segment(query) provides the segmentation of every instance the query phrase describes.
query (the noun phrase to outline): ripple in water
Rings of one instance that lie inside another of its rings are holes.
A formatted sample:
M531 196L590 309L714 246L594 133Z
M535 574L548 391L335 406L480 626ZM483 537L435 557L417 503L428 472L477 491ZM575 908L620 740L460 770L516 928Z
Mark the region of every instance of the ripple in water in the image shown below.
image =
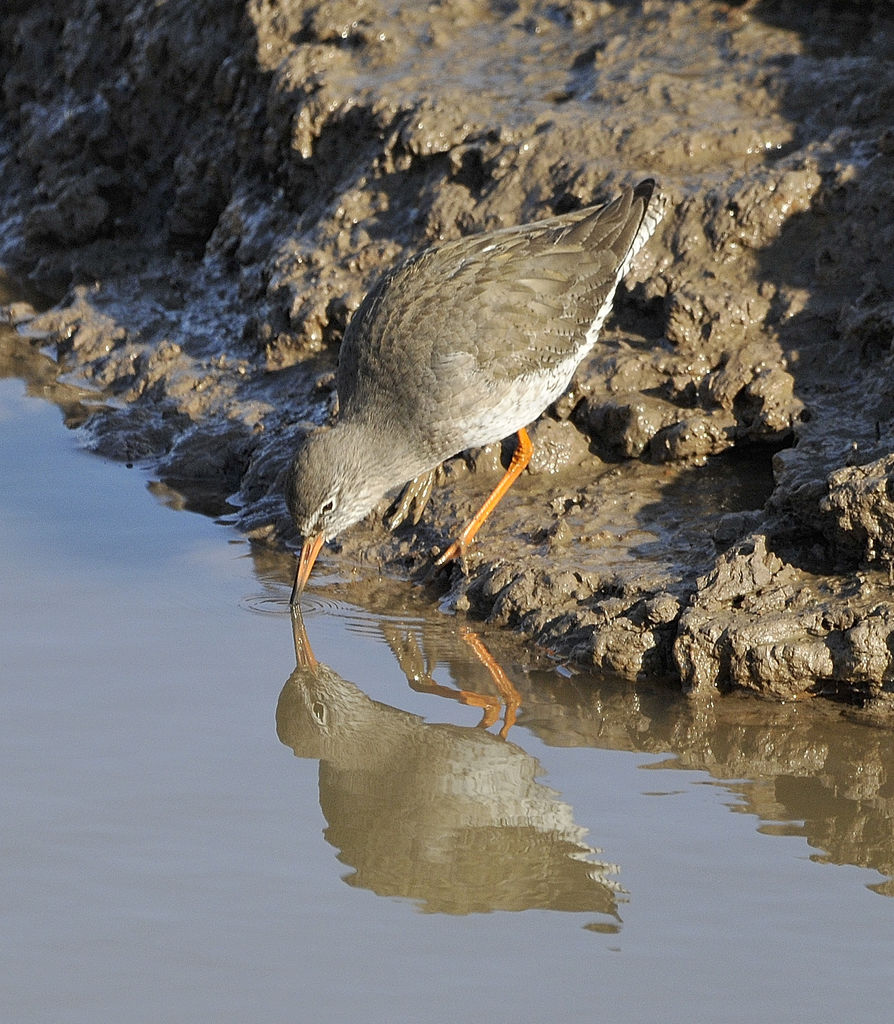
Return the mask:
M319 617L338 617L343 623L348 633L360 637L371 637L381 642L383 629L390 627L418 634L427 620L422 616L402 610L395 614L362 607L350 602L334 598L326 585L315 585L316 580L301 594L300 607L306 621ZM291 589L285 582L272 578L262 581L262 590L242 597L239 605L254 614L279 617L288 615ZM452 624L444 626L449 632L454 633ZM436 624L428 623L430 629Z
M345 621L348 632L361 637L370 636L381 639L383 625L418 632L422 627L425 620L418 615L406 614L388 614L352 605L344 605L339 612Z
M255 614L271 616L287 616L289 612L290 587L282 587L277 590L245 595L240 602L240 606ZM301 609L306 618L316 615L345 614L345 606L339 602L328 598L324 595L311 591L305 591L301 598Z
M265 592L263 593L249 594L242 597L239 603L241 607L255 614L270 615L282 615L287 613L289 608L289 593L278 594Z

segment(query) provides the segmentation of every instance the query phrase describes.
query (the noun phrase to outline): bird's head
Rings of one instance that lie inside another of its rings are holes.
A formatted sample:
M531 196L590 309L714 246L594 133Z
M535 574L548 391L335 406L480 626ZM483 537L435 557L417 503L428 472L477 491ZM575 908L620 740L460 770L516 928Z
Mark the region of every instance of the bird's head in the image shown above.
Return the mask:
M387 488L378 477L375 464L368 447L359 442L351 433L337 426L320 428L307 436L296 453L288 470L285 485L286 502L303 544L292 602L303 589L322 544L365 517L382 496Z

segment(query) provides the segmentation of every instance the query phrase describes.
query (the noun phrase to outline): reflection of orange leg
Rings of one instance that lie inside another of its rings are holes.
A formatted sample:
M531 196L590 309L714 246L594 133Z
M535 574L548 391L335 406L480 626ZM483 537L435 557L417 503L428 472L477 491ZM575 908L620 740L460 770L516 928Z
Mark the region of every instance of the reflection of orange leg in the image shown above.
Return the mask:
M411 687L417 691L449 698L467 706L483 708L483 715L479 727L488 728L497 721L501 706L501 701L497 698L467 690L456 690L438 683L427 674L416 674L408 679Z
M463 705L483 708L483 715L478 727L486 730L497 721L501 705L499 700L473 691L459 690L455 698Z
M480 638L474 632L465 632L462 637L472 648L482 663L488 670L500 694L505 707L504 722L499 734L505 740L509 730L516 721L518 710L521 704L521 697L517 690L498 663L486 648Z
M489 728L497 721L501 708L505 706L504 725L499 734L504 738L516 719L516 714L521 702L520 695L478 636L470 630L463 630L463 638L475 653L478 659L487 669L499 693L499 698L464 689L458 690L438 683L433 679L415 639L410 633L400 637L397 632L386 629L385 636L411 688L416 691L446 697L464 705L483 709L483 715L478 727Z
M438 557L434 564L440 566L463 555L466 549L484 522L518 477L528 464L533 452L533 445L526 430L521 428L518 432L518 443L506 472L470 522L464 528L457 539Z

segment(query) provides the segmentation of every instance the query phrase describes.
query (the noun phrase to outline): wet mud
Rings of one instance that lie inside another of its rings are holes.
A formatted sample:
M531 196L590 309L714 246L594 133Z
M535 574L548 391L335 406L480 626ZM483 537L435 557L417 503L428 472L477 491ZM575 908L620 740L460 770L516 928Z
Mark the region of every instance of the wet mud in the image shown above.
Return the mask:
M461 565L417 591L418 599L514 629L557 655L634 678L666 678L697 697L740 687L781 699L819 693L848 701L889 722L894 706L894 264L894 23L888 3L485 2L403 5L377 0L126 3L7 3L1 16L0 263L31 285L63 298L48 310L13 302L5 312L32 348L53 354L60 383L92 396L76 418L93 447L113 458L147 465L191 507L214 513L230 509L258 544L278 551L295 541L280 492L288 455L305 431L334 412L333 373L344 325L377 275L401 256L443 239L550 215L609 198L620 183L653 174L672 199L668 214L619 291L614 314L571 389L534 427L535 459ZM504 454L497 446L450 460L421 522L386 531L383 506L328 550L330 569L374 588L379 572L418 581L497 477Z

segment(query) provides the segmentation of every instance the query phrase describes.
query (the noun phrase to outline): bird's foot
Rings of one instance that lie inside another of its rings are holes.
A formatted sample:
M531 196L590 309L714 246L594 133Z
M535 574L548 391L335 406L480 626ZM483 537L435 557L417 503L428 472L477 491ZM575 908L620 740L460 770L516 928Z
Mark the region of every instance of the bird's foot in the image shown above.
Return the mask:
M439 567L464 555L482 525L516 479L529 463L534 448L526 430L521 428L518 432L518 443L509 466L504 475L474 516L464 528L459 536L435 562L435 567Z
M450 544L446 550L434 561L434 567L438 568L464 556L468 547L461 537Z
M419 522L431 494L436 469L420 474L406 484L399 496L386 514L384 521L387 528L392 531L403 522L409 518L414 526Z

